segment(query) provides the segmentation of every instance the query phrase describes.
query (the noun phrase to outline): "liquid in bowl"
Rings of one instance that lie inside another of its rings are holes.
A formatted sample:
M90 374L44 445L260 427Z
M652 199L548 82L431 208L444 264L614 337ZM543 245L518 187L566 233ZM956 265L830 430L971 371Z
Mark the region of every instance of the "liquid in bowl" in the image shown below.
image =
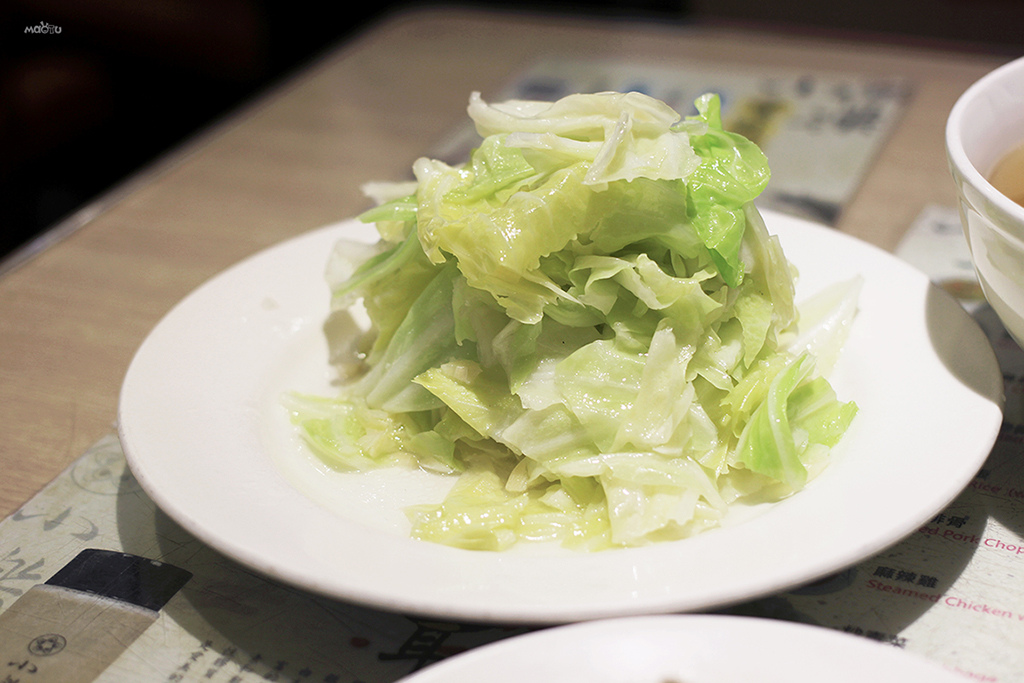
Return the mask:
M1024 142L1001 158L992 171L989 178L990 183L1001 193L1019 205L1024 206Z

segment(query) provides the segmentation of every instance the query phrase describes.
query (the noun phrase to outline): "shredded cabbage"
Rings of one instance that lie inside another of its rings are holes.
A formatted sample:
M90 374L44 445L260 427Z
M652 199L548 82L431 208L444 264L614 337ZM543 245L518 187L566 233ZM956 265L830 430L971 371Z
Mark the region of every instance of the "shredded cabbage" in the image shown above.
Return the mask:
M855 313L859 283L853 282L819 296L813 325L798 330L793 269L752 203L769 180L768 163L756 144L723 129L717 95L699 97L696 116L682 117L665 104L640 93L575 94L552 103L515 100L491 105L474 93L467 108L483 140L461 167L423 157L414 164L415 182L368 187L379 204L361 218L375 223L382 240L373 247L340 242L327 265L333 316L361 301L373 325L363 344L334 345L332 363L361 369L337 397L290 396L292 417L316 455L336 467L353 470L406 464L458 477L445 501L408 510L414 537L470 549L501 550L521 541L544 540L584 549L632 546L687 536L718 525L731 502L777 500L799 490L820 471L856 413L856 404L838 400L827 378Z

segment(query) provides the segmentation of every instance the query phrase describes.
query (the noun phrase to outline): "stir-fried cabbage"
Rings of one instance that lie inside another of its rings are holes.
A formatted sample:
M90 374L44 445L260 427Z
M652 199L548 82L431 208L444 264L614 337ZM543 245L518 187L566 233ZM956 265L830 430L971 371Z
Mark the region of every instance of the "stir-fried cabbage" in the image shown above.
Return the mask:
M382 239L374 248L342 242L331 257L327 274L336 316L361 302L373 324L365 343L334 348L338 367L360 368L338 397L291 396L294 421L318 456L339 468L354 469L411 464L458 477L445 501L408 510L414 537L471 549L503 549L522 540L547 540L587 549L637 545L690 535L718 524L730 502L776 500L799 490L821 469L856 412L855 404L838 400L826 378L856 309L857 283L823 295L819 325L798 331L793 269L752 203L770 179L766 159L755 144L722 128L717 95L705 95L696 102L698 115L684 118L666 104L639 93L603 93L568 96L554 103L523 101L488 104L474 93L467 108L483 140L463 167L425 158L414 163L415 183L372 186L379 205L362 216L376 225Z

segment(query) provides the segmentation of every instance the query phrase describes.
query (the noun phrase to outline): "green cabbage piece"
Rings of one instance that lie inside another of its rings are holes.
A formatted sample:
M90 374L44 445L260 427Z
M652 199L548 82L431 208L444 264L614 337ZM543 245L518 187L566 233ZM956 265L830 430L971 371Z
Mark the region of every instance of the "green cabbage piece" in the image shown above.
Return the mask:
M327 265L333 317L361 302L372 324L364 340L332 339L332 363L362 368L337 397L290 396L287 407L313 452L334 467L355 470L389 466L418 466L459 478L446 500L408 510L414 537L469 549L500 550L524 541L550 541L588 550L637 545L689 536L717 525L732 503L777 500L799 490L820 471L856 414L856 404L839 400L827 379L855 314L859 282L845 284L816 299L811 327L798 327L793 269L752 203L770 179L767 161L755 144L722 128L718 96L699 97L695 116L683 117L663 103L639 93L576 94L555 102L509 101L490 105L474 93L467 108L482 139L465 165L455 166L427 158L415 161L413 183L373 186L378 205L362 218L376 224L381 240L373 246L340 242Z

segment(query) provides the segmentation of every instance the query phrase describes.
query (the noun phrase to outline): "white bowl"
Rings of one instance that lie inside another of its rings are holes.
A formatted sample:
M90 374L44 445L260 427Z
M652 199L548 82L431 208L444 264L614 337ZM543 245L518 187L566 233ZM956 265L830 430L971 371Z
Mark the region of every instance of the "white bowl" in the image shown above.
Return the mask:
M986 298L1011 335L1024 347L1024 209L997 190L987 179L995 166L1005 155L1024 143L1024 57L990 72L965 91L951 110L946 126L946 145L951 172L959 193L959 211L977 275Z

